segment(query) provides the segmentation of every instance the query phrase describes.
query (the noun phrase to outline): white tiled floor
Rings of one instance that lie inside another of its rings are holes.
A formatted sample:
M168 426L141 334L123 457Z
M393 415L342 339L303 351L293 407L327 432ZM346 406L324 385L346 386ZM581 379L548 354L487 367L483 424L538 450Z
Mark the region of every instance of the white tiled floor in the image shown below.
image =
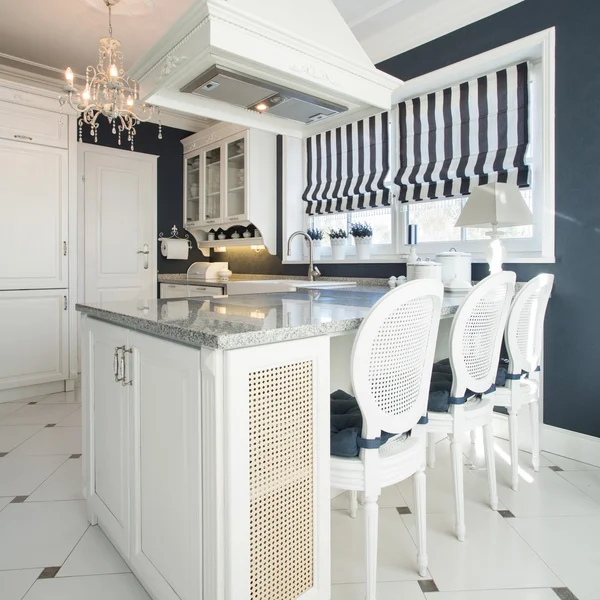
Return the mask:
M461 544L453 536L453 502L448 441L438 442L436 468L427 470L429 579L420 581L416 569L412 486L410 480L384 490L381 498L378 573L378 600L547 600L558 599L600 600L600 468L544 452L539 474L530 468L530 455L522 452L520 490L513 493L508 484L510 476L507 442L496 439L500 513L492 512L488 505L486 474L480 445L464 444L467 540ZM79 391L74 391L0 405L0 600L150 600L143 589L100 529L88 525L81 493L81 416ZM332 600L363 600L364 592L363 511L353 521L347 514L347 495L341 495L332 501Z

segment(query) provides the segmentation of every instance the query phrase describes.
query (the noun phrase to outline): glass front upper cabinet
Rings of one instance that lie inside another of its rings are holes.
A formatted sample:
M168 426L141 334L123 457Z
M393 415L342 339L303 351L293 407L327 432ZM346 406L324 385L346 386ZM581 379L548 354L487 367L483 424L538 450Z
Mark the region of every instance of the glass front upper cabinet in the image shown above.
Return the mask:
M207 223L215 223L220 221L222 217L221 212L221 167L222 151L221 146L217 146L204 151L203 155L204 163L204 181L203 208L204 210L203 221Z
M225 147L226 161L226 181L227 187L225 199L225 220L242 220L246 214L246 140L244 136L227 142Z
M200 157L198 155L187 158L186 163L186 223L195 223L200 221Z

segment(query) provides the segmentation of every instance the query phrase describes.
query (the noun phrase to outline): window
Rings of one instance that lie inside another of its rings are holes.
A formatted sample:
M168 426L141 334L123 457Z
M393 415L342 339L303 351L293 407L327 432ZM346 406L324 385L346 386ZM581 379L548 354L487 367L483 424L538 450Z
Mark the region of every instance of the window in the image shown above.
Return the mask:
M373 246L372 250L374 254L393 254L392 210L391 206L377 209L356 212L321 215L316 215L309 218L309 226L323 231L325 235L322 245L324 250L323 254L327 256L327 250L331 247L326 233L332 229L343 229L348 233L350 224L354 222L366 222L373 228ZM353 238L348 236L348 246L353 247ZM349 248L347 254L352 256L352 249Z
M397 102L430 94L435 90L442 90L459 82L469 81L523 62L528 62L529 120L529 141L527 161L530 170L529 187L520 189L534 216L534 225L504 229L504 243L509 255L508 262L554 262L554 173L555 167L554 126L554 64L555 30L551 28L453 65L411 80L398 90L394 111L390 117L391 127L389 131L390 160L389 169L392 176L399 170L399 147L401 143L397 136ZM364 221L372 225L374 232L373 256L375 261L388 262L401 260L408 255L407 226L410 222L419 226L419 255L427 257L454 247L472 253L474 260L483 260L483 254L489 242L485 229L454 228L467 196L463 196L427 201L403 203L398 201L399 188L385 176L385 187L390 186L393 194L390 207L372 203L373 208L363 209L359 206L348 212L321 214L317 209L310 217L304 209L302 218L298 213L295 223L301 227L314 227L326 232L334 228L348 229L353 221ZM352 239L349 237L347 259L351 262L355 259ZM329 239L323 241L323 257L328 258L330 250ZM321 148L327 148L325 139Z

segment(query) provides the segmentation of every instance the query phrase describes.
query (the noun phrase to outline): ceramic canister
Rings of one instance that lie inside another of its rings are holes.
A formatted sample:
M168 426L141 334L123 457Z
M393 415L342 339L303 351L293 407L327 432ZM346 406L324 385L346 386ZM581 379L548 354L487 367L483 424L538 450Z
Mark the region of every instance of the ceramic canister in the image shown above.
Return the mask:
M420 279L434 279L442 282L442 268L440 263L428 260L423 260L419 259L415 262L407 264L407 279L410 281Z
M463 282L471 282L472 277L471 270L471 254L463 252L456 251L456 249L451 249L450 251L437 254L436 258L442 266L442 280L445 284L455 280Z

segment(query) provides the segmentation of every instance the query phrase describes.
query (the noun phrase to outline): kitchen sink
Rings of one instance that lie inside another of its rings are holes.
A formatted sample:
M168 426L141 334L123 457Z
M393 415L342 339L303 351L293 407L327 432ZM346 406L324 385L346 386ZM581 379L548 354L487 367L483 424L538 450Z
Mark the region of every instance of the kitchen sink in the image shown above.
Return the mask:
M312 282L304 280L294 280L278 279L273 280L239 281L227 283L227 295L259 294L268 293L286 292L304 288L318 288L322 289L355 286L357 282L321 281Z

